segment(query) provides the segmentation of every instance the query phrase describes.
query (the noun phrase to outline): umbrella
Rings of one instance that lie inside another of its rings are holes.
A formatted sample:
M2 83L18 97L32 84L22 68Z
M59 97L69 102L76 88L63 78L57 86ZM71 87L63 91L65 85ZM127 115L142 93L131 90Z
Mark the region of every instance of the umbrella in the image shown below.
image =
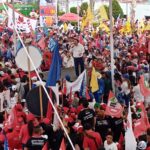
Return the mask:
M82 19L79 15L72 13L67 13L63 15L58 18L62 21L77 21Z

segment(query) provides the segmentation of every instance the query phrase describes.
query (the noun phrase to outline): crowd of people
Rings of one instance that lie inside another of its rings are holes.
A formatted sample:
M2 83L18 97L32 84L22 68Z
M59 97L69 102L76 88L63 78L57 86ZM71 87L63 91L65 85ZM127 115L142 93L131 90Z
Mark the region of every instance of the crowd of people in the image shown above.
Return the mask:
M46 82L43 77L43 72L48 71L52 62L53 55L53 51L51 48L51 41L54 40L59 42L59 53L61 57L61 68L74 68L76 77L77 78L86 68L87 72L87 79L88 81L86 87L88 92L86 97L81 96L79 91L72 92L67 95L63 91L64 88L60 78L57 85L59 89L59 105L56 106L57 110L71 140L76 150L125 150L125 137L126 127L128 123L127 119L128 107L131 107L133 128L134 130L134 124L141 116L142 104L144 104L144 110L149 120L150 116L150 94L146 96L141 92L139 81L142 74L145 79L145 84L150 87L150 33L149 29L144 31L136 26L133 32L123 33L120 32L121 26L117 26L113 28L114 48L114 72L115 96L123 109L121 116L119 118L106 114L106 108L108 107L109 95L112 90L110 47L110 34L104 30L94 28L90 30L86 27L82 32L75 29L52 28L47 28L37 27L35 33L31 32L31 33L20 32L23 41L29 40L30 44L40 49L43 59L40 68L38 68L40 75L44 82ZM17 67L15 60L16 55L13 40L13 31L3 25L0 29L0 93L10 90L10 99L1 103L0 121L1 125L0 142L0 149L3 149L7 147L11 150L17 149L20 150L39 150L50 149L54 150L65 149L70 150L72 149L71 145L66 136L62 127L59 122L55 125L54 120L55 111L50 118L36 116L29 111L26 104L27 95L29 91L29 78L28 73ZM150 133L149 122L144 131L136 136L138 150L150 150ZM98 88L96 91L92 92L90 84L91 74L93 66L98 74L95 79L98 83ZM35 72L31 72L31 76L32 88L34 88L38 79ZM17 51L23 46L18 39L17 44ZM71 75L66 75L66 80L72 83ZM146 21L147 25L150 21ZM94 103L94 105L89 104Z

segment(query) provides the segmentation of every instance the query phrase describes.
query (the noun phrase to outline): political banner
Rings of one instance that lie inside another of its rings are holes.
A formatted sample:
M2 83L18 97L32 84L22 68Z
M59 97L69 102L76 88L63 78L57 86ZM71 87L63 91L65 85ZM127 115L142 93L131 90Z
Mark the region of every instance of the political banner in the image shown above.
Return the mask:
M55 0L40 0L40 26L44 27L45 26L50 26L55 22L56 16L57 10L56 12L56 8L57 2L56 4Z
M120 118L122 114L123 110L122 106L121 105L118 101L115 96L112 92L110 92L108 101L106 109L105 114L111 116L118 118Z
M32 19L25 16L20 13L16 10L14 10L14 8L9 5L8 6L8 27L12 29L13 29L13 21L12 23L13 19L13 10L15 14L15 26L18 31L23 31L27 33L32 32L30 31L35 30L37 24L37 20L36 19Z

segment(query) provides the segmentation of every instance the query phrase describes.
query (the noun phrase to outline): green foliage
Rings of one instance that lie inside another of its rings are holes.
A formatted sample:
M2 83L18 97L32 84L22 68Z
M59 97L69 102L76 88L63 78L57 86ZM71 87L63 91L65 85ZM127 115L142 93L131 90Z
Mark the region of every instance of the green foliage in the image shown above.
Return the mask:
M58 16L61 16L66 13L63 11L59 11L58 14Z
M123 11L120 5L117 0L112 0L112 10L113 16L116 20L120 13L120 18L122 18L124 16Z
M104 5L104 7L106 11L108 17L109 19L109 7L106 5Z
M79 24L76 22L71 22L72 27L73 26L77 26Z
M94 29L95 28L99 26L99 23L98 22L94 22L93 25Z
M60 10L60 7L58 3L57 8L57 15L59 16L63 16L61 15L65 14L65 12Z
M70 10L71 13L73 13L77 14L77 7L71 7Z
M88 8L88 4L89 3L86 2L82 3L82 4L80 8L80 13L79 11L80 16L82 16L83 17L86 13Z

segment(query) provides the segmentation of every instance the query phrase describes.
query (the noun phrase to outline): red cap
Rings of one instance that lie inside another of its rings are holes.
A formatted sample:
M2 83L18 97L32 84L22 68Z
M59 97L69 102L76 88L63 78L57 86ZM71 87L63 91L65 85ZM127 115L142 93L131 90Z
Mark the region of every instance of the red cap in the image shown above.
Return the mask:
M73 119L71 117L68 117L64 119L66 122L71 122L69 123L73 122Z
M27 116L27 121L33 121L35 118L35 116L31 113L30 112Z
M76 108L72 107L70 110L70 112L75 113L76 113Z
M48 118L44 118L43 121L43 123L48 124L50 124L50 119Z
M16 107L15 105L16 110L21 111L23 110L23 108L21 104L16 104Z
M68 107L63 107L64 112L66 113L70 110L69 109Z

